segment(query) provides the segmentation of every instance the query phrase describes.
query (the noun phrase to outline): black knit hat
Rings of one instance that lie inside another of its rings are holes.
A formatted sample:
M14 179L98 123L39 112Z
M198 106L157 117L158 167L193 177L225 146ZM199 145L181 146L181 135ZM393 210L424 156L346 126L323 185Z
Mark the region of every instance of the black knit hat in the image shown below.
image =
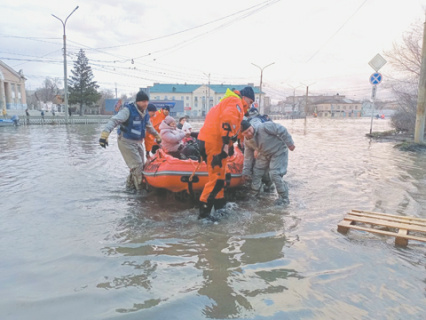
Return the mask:
M141 91L138 92L136 96L136 102L141 101L149 101L149 97L148 96L145 92L141 90Z
M246 131L250 126L251 128L251 126L250 122L246 120L242 120L241 125L241 132L242 132Z
M240 95L243 96L247 97L254 101L255 99L255 97L254 92L252 87L246 87L241 90L240 91Z
M148 103L147 111L153 111L153 112L157 111L157 109L155 105L150 103L149 105Z
M170 111L170 107L167 105L163 106L162 109L164 109L168 111Z

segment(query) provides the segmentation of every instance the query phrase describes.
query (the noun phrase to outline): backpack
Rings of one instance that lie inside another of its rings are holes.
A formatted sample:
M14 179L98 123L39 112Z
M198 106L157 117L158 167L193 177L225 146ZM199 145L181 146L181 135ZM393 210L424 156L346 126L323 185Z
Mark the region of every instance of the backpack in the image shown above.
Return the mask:
M200 161L201 157L200 151L198 145L199 144L195 141L191 140L192 141L188 141L180 152L181 159L186 160L188 159Z

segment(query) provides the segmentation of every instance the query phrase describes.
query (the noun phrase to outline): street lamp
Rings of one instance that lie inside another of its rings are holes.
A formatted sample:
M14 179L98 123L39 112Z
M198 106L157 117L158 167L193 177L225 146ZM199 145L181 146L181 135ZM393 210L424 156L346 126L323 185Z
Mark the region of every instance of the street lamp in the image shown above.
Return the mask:
M66 33L65 29L66 27L66 23L68 19L79 7L78 5L68 16L65 20L65 23L64 21L53 14L51 15L60 21L62 23L63 27L63 43L64 49L63 47L64 63L64 93L65 111L65 115L66 123L68 120L68 95L67 74L67 70L66 49Z
M289 84L287 85L290 86L293 90L293 100L292 113L294 113L295 105L295 93L296 89L302 86L302 85L297 86L295 87ZM300 113L300 110L299 111ZM292 115L293 117L293 114Z
M261 103L262 87L263 71L263 70L269 66L273 65L276 62L274 62L270 64L265 66L262 68L259 66L253 63L250 63L255 66L261 70L260 82L260 86L259 103L259 113L261 113Z

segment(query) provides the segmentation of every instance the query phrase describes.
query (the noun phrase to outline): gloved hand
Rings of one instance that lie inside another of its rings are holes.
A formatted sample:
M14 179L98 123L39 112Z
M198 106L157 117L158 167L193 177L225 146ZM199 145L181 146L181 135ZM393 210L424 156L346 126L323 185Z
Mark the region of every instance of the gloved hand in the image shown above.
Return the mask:
M157 135L155 139L156 143L159 144L162 142L162 139L160 135Z
M251 182L252 178L250 175L243 175L242 178L243 183L246 183Z
M234 155L234 146L232 145L230 147L229 145L228 153L229 158L230 157Z
M229 136L222 136L223 145L224 144L229 144L231 139Z
M222 160L226 158L228 156L226 152L223 151L219 154L214 155L211 164L212 168L214 169L215 166L220 166L218 167L222 168Z
M108 138L110 133L106 131L102 131L101 136L99 140L99 143L101 147L106 148L107 145L108 147Z

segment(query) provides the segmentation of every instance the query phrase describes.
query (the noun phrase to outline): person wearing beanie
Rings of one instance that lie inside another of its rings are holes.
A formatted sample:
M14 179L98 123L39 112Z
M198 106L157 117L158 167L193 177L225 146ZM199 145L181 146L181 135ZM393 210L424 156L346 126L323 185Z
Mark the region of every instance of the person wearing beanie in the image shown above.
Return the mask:
M155 115L151 118L151 121L154 128L157 132L161 132L160 131L159 127L162 121L168 116L170 112L170 108L168 105L164 105L160 110L156 111ZM154 153L159 147L157 143L155 143L155 137L152 135L148 134L146 138L145 139L145 146L147 153L149 156L149 152Z
M148 112L154 112L154 114L157 110L156 106L153 104L149 103L147 108Z
M159 126L160 130L160 134L162 138L162 144L161 148L167 153L177 158L180 158L180 152L184 146L183 139L190 136L190 133L187 134L180 129L177 129L176 122L174 118L170 116L166 116L166 117Z
M240 131L241 122L247 109L254 102L254 92L251 99L248 88L242 96L228 88L225 95L217 105L210 109L206 116L204 123L198 135L199 150L207 165L208 171L208 181L205 185L200 198L199 218L207 218L211 220L216 220L211 214L212 207L221 214L226 214L226 203L224 191L227 162L228 156L232 156L234 151L234 143L237 139Z
M136 98L136 102L143 101L149 101L149 97L148 96L144 91L141 90L137 93Z
M295 147L292 137L284 126L271 121L258 124L254 126L247 120L243 120L241 124L242 132L245 147L244 151L243 180L247 181L252 178L251 189L258 193L261 191L262 181L269 169L269 177L275 186L278 193L278 198L274 204L280 206L289 204L288 189L287 183L282 178L287 173L288 159L288 150L293 151ZM257 153L257 157L255 159L255 153Z
M251 87L246 87L241 90L240 89L240 94L242 97L246 97L254 101L255 101L255 97L253 88Z
M159 134L154 128L150 120L149 114L147 110L149 102L149 96L142 90L137 93L135 102L129 103L125 103L118 113L112 117L104 127L99 140L100 147L106 148L108 145L108 137L115 127L119 127L117 131L118 137L118 146L123 158L130 170L130 173L127 180L127 186L130 187L134 186L138 191L141 188L143 168L145 164L145 152L143 142L147 131L155 137L157 143L161 143L161 138Z
M147 132L146 136L144 140L145 147L146 157L149 161L151 159L151 155L150 151L152 150L152 146L157 143L155 143L155 136L152 135ZM148 114L149 114L151 123L153 123L153 120L156 115L157 109L157 108L154 104L150 103L149 103L147 108ZM158 133L159 129L154 127L155 128Z

